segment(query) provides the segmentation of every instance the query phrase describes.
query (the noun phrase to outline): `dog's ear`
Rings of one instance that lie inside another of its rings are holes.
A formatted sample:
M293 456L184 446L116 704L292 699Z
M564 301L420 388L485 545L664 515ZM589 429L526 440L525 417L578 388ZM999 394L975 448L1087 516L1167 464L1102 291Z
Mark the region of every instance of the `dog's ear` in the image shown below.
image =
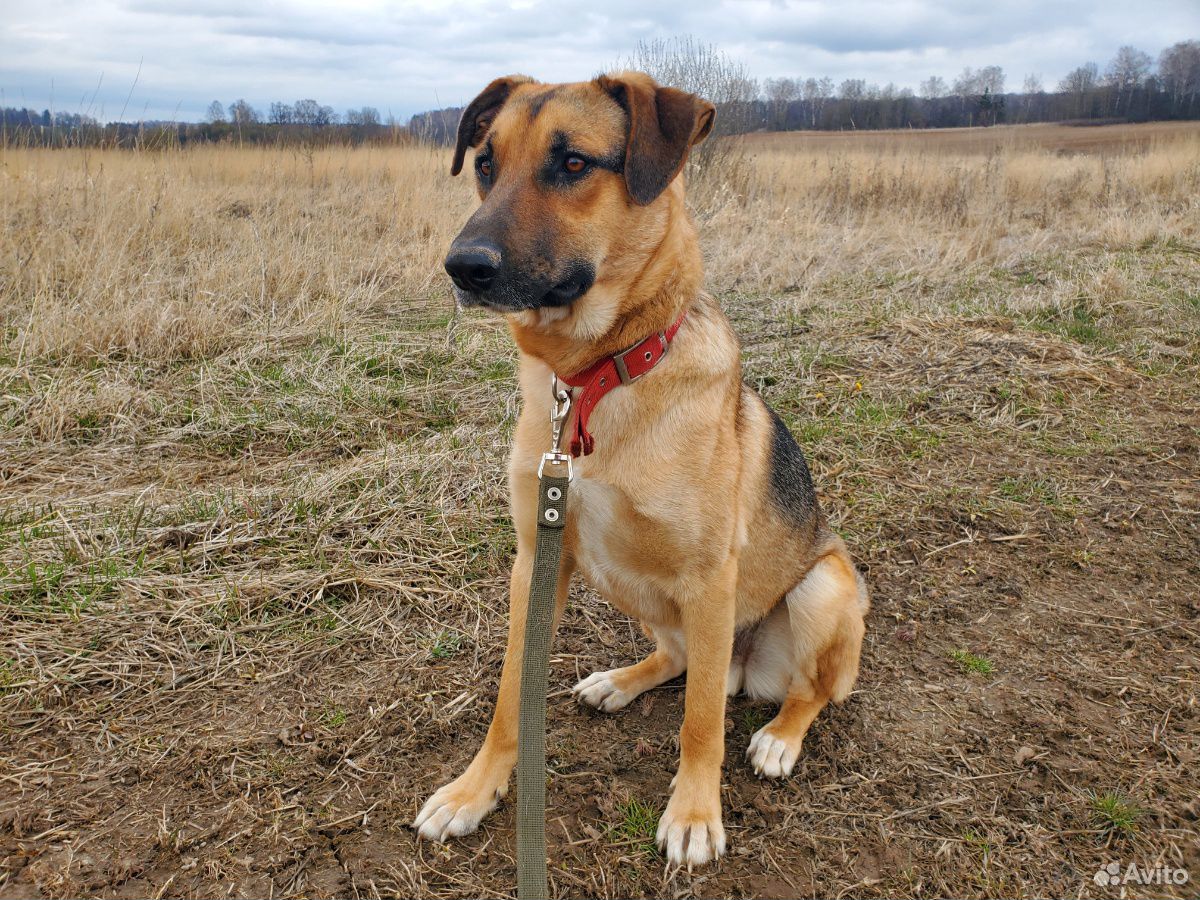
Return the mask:
M713 127L715 108L713 104L695 95L673 88L660 86L641 72L599 76L596 83L619 103L627 113L628 123L624 168L625 179L630 196L638 205L648 205L661 194L682 169L691 148L705 139Z
M458 125L456 146L451 171L452 176L456 176L461 172L467 148L479 146L492 123L513 90L519 84L534 83L534 79L521 75L513 75L499 78L491 82L465 109Z

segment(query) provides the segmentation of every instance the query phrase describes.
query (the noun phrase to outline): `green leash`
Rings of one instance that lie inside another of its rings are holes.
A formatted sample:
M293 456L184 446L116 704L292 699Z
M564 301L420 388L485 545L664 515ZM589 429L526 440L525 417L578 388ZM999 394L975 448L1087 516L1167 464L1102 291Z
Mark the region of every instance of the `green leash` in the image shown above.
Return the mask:
M548 900L545 824L546 760L545 742L549 655L566 514L568 488L572 473L570 455L560 452L562 429L572 402L569 392L559 388L555 377L551 385L555 403L551 412L552 450L544 454L538 469L539 495L535 553L528 604L520 687L518 746L516 831L519 900ZM546 471L548 467L558 471L557 475Z

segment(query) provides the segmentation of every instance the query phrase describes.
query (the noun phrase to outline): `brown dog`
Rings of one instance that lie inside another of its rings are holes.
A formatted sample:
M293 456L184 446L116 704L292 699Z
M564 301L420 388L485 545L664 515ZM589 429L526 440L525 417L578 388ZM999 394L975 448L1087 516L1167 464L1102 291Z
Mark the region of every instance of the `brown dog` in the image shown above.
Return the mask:
M455 240L446 262L460 304L485 306L506 315L520 352L519 379L524 400L508 474L519 548L511 577L509 636L495 714L483 746L463 774L431 796L414 823L422 836L438 840L471 832L505 793L517 754L518 692L534 548L539 456L549 448L552 375L570 376L664 331L684 316L674 339L653 338L662 363L610 391L595 407L587 427L595 434L595 452L574 460L555 621L561 616L571 575L577 570L612 604L641 621L658 648L638 664L590 675L574 688L581 701L607 712L619 710L643 692L687 672L679 767L656 837L671 864L703 864L725 849L720 797L726 696L740 692L781 703L779 714L751 738L747 754L756 772L770 778L790 774L811 721L830 700L844 700L856 679L868 600L864 583L818 506L803 455L782 422L741 378L738 340L717 303L701 291L702 267L696 234L686 210L681 172L691 147L707 137L715 117L712 104L634 72L579 83L545 86L521 75L494 80L467 108L460 123L452 173L460 172L468 146L478 148L473 162L482 204Z

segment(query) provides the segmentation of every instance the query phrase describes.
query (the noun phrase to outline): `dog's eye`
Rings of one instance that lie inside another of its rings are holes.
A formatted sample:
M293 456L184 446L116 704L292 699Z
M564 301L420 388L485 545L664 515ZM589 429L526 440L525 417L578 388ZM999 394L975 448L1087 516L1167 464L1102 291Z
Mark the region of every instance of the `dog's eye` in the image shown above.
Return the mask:
M477 162L477 169L480 175L486 179L490 179L492 175L493 167L491 159L487 157L482 157Z
M569 155L564 159L563 168L567 173L574 175L582 174L587 169L588 165L587 161L578 155Z

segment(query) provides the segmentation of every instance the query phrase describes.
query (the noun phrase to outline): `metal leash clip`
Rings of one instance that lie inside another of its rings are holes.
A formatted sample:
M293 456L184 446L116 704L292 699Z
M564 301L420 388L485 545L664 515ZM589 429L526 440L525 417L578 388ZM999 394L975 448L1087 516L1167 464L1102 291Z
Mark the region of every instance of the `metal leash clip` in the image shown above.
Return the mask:
M570 391L560 387L557 375L552 375L551 386L553 399L550 416L552 432L552 449L543 455L537 471L539 479L543 477L543 471L546 465L559 466L566 465L568 482L573 476L571 454L561 452L563 429L571 407L572 399Z

